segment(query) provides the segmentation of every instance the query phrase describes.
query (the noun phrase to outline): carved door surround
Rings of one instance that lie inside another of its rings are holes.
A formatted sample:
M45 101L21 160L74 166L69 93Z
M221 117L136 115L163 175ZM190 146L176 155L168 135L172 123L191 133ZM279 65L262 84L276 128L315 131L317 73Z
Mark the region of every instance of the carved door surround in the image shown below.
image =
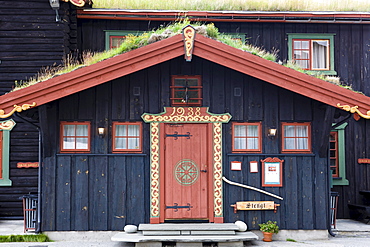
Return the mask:
M161 158L164 152L161 146L164 142L164 135L160 132L164 130L164 125L170 123L174 124L197 123L210 124L211 142L210 144L212 152L210 155L211 159L210 170L212 173L211 180L212 188L208 188L212 193L212 215L209 216L209 221L216 223L223 223L223 203L222 180L222 123L227 123L231 120L231 115L227 113L223 114L213 114L208 112L208 107L165 107L163 113L156 114L144 113L141 118L147 123L150 123L151 145L150 168L150 223L154 224L164 222L164 210L160 195L161 191L160 188L163 182L161 179L162 174L160 173L163 162Z

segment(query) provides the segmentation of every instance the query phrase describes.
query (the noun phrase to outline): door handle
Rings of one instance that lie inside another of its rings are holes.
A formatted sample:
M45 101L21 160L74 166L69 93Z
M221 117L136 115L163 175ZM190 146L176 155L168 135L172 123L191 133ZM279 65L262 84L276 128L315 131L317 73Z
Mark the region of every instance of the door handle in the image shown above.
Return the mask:
M206 173L208 171L206 170L199 170L202 172Z

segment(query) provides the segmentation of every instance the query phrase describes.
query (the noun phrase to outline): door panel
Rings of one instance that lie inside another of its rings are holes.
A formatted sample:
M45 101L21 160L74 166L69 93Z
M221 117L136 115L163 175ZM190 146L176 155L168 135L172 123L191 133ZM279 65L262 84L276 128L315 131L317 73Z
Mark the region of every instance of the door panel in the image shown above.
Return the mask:
M209 148L208 141L208 124L165 124L165 143L164 172L165 176L164 187L165 219L208 219L208 175L211 171L212 167L208 165Z

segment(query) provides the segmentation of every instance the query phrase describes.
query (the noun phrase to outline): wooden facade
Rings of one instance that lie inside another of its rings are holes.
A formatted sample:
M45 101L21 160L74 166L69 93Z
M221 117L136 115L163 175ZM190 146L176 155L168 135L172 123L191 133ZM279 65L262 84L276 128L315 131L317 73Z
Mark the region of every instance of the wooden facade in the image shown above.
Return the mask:
M329 33L334 34L334 49L335 55L334 62L335 70L343 83L352 86L353 90L361 92L368 96L370 95L369 51L368 46L368 41L370 37L370 31L369 24L361 24L355 22L351 23L341 24L334 21L330 23L324 21L320 23L286 22L263 21L247 22L243 20L239 22L237 20L225 22L220 21L214 22L217 28L223 33L238 34L246 39L246 42L264 48L269 51L275 50L278 51L278 59L285 62L288 58L288 46L287 33L317 33L321 34ZM366 165L361 165L357 163L357 159L362 157L366 158L370 155L370 151L366 139L370 130L368 121L361 119L359 122L350 117L347 121L349 123L345 133L345 139L346 155L345 159L346 169L346 177L350 185L337 186L333 186L332 191L339 192L338 214L338 218L350 218L349 214L348 203L362 204L362 197L359 193L360 190L368 190L370 181L369 178L370 168ZM103 20L91 18L79 18L79 38L85 42L79 42L81 49L90 49L99 51L104 50L104 30L110 30L142 31L151 30L161 25L166 25L166 21L153 20L149 21L133 21L115 20L107 18ZM87 37L95 37L91 40Z
M290 73L286 68L274 64L271 70L278 71L270 76L261 76L265 71L256 64L247 65L254 69L247 73L244 66L237 67L239 57L231 65L216 56L202 57L201 53L193 55L191 63L184 60L183 50L171 51L172 40L161 43L166 51L145 49L154 55L144 62L140 61L140 52L147 58L147 52L132 51L136 60L112 60L110 68L96 65L36 85L39 90L19 91L1 98L1 108L9 112L15 104L31 104L35 98L38 106L21 114L24 118L39 125L42 132L43 147L42 204L42 231L103 230L122 230L126 224L159 223L165 218L176 219L171 213L159 220L153 220L152 171L153 160L151 124L143 121L142 114L159 114L171 105L171 76L197 75L202 81L202 107L208 107L211 114L230 114L232 120L221 124L222 176L235 182L261 188L262 182L261 161L273 156L283 160L282 187L262 187L267 191L283 197L284 201L222 182L222 212L214 215L213 196L209 193L205 209L194 218L215 222L245 221L251 229L258 229L258 224L267 220L277 220L281 229L328 229L330 190L339 192L338 218L349 218L348 203L361 203L360 190L369 190L369 165L356 163L359 158L369 158L370 146L366 138L370 133L369 120L361 118L357 121L348 113L335 108L338 99L351 98L359 103L362 113L368 111L369 97L346 95L342 89L313 80L321 86L298 89L285 84L282 78ZM168 20L114 20L76 17L76 10L68 3L61 3L62 23L55 23L55 13L45 1L33 0L10 3L3 1L0 8L6 25L0 27L6 37L0 41L1 52L0 83L1 94L9 91L14 81L22 80L35 74L40 67L59 63L66 54L84 50L101 51L105 49L105 31L147 31L166 24ZM288 33L334 33L335 70L343 82L370 97L369 53L368 42L370 35L369 24L349 23L331 23L218 21L214 23L220 31L245 37L246 42L270 50L276 50L280 61L288 60ZM0 187L0 217L22 216L21 195L37 191L37 169L16 168L18 162L38 162L38 134L36 129L16 116L12 117L17 123L11 134L10 171L13 187ZM345 170L349 185L335 185L330 189L331 181L327 148L331 124L343 121L349 123L345 130L346 163ZM91 145L89 153L60 153L60 125L61 121L85 121L91 124ZM310 123L312 137L311 141L312 153L282 153L281 123ZM142 152L120 153L113 151L113 122L140 122L142 126ZM232 141L233 123L260 123L262 144L259 152L233 152ZM272 201L281 205L277 211L234 211L232 205L239 201ZM136 70L120 72L122 63L140 65ZM296 85L300 80L308 82L307 75L285 77ZM231 161L241 162L241 171L229 169ZM249 164L257 160L259 172L250 172ZM270 127L276 127L278 135L273 138L267 134ZM103 126L107 132L103 137L98 135L97 128ZM212 145L212 134L208 134L209 141L197 145ZM208 175L209 188L212 188L212 175ZM204 122L188 128L207 126ZM209 45L205 39L199 49ZM326 89L332 97L320 93ZM164 203L160 201L162 217ZM213 159L207 156L198 159Z
M62 4L59 12L63 22L56 22L56 15L54 10L52 10L48 1L40 0L26 0L22 1L0 1L0 19L1 23L0 28L1 35L0 44L0 96L6 93L14 88L15 84L34 76L44 67L56 65L60 64L65 56L75 51L77 47L76 38L77 36L76 13L72 11L69 4ZM23 120L16 116L11 116L17 123L11 132L10 149L10 168L9 173L12 186L0 186L0 218L23 218L22 199L21 197L29 193L37 193L37 175L38 173L37 168L17 168L17 164L21 162L38 162L38 132L35 126L30 125ZM37 124L37 116L30 115L24 116L30 121Z
M67 97L42 107L45 112L40 117L41 123L44 114L47 121L48 128L44 140L50 141L50 150L44 151L51 155L45 159L44 180L50 181L44 187L43 230L119 230L127 224L137 224L149 221L149 210L150 138L149 124L144 124L144 154L111 154L111 137L108 133L102 140L94 133L91 154L59 154L58 145L58 130L60 121L69 120L92 120L93 129L103 121L109 132L114 120L131 121L141 121L141 114L145 112L158 113L163 112L163 106L169 104L170 76L174 74L201 74L204 82L204 104L209 106L209 112L220 113L227 112L231 114L233 121L262 121L264 131L271 125L277 125L282 121L311 121L315 133L325 125L323 121L326 112L321 103L295 94L262 81L196 57L191 63L186 62L182 56L166 62ZM261 174L249 173L248 165L250 161L259 161L269 156L275 156L285 160L284 170L285 184L284 188L266 188L266 190L282 196L284 201L295 201L297 197L304 198L299 207L283 203L276 215L272 211L238 212L236 215L230 205L241 200L269 200L272 198L255 192L224 185L224 212L225 222L232 222L238 219L245 221L253 229L258 228L257 223L269 219L278 220L284 229L326 229L327 210L324 210L329 193L323 190L328 185L326 158L318 158L317 149L311 154L296 155L280 154L280 138L272 140L264 134L263 141L263 154L232 154L231 149L231 122L223 126L224 158L223 170L224 176L232 180L258 187L261 183ZM242 161L243 166L242 171L230 171L229 163L235 160ZM131 94L133 86L139 86L144 93L138 97ZM243 94L239 97L231 97L234 87L241 87ZM155 89L155 94L145 94ZM319 141L313 136L314 144ZM316 180L316 184L306 182ZM299 104L303 107L293 107Z

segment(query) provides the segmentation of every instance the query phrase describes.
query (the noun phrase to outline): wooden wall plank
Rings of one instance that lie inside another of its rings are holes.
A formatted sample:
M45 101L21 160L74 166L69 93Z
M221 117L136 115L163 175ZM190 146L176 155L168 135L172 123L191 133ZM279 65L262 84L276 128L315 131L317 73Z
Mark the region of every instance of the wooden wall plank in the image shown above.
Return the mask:
M88 212L89 202L91 199L89 196L89 157L85 155L73 156L74 161L71 169L72 179L72 199L70 203L71 205L71 230L75 229L79 229L82 231L89 231L89 217Z
M57 163L56 172L56 181L55 179L56 187L55 192L57 196L56 199L56 210L55 215L56 219L55 228L56 231L69 231L71 228L71 205L70 203L72 199L71 194L71 188L72 184L71 175L72 158L68 156L62 156L57 158L56 165Z
M126 161L128 158L124 156L109 157L109 161L109 188L108 186L109 199L110 200L108 210L108 223L109 229L118 231L123 229L126 224L127 216L131 209L127 207L127 202L131 199L126 197L128 193L127 188L127 182L129 179L127 175L127 163Z
M88 211L89 217L89 230L95 231L104 230L108 229L108 184L109 177L108 166L108 156L96 156L89 159L89 198L91 198L89 201Z

